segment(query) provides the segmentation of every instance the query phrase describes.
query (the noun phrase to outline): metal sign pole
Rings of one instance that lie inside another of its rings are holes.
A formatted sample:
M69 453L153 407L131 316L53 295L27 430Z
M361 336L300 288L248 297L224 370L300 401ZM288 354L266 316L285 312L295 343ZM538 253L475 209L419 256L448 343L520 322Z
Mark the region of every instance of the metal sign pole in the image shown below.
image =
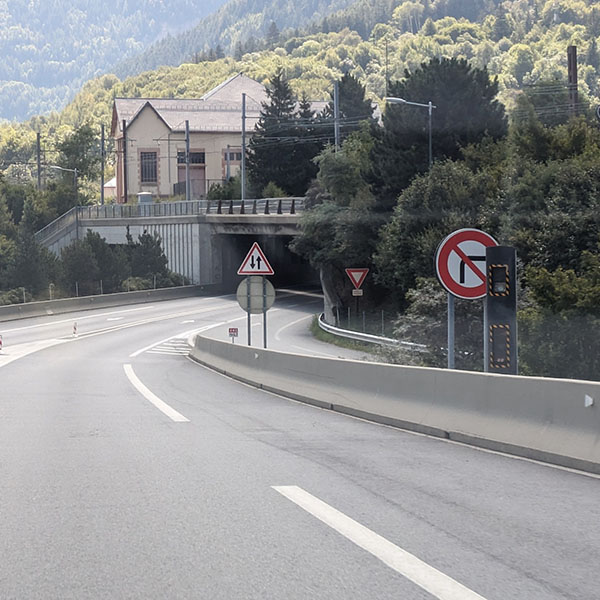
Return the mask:
M455 354L454 350L455 342L455 303L453 294L448 293L447 297L448 315L448 331L447 335L448 357L448 369L455 369Z
M266 279L264 275L262 278L263 308L263 346L266 350L267 346L267 300Z
M247 334L248 346L251 346L251 309L250 311L251 305L251 280L249 276L246 278L247 288L247 330Z

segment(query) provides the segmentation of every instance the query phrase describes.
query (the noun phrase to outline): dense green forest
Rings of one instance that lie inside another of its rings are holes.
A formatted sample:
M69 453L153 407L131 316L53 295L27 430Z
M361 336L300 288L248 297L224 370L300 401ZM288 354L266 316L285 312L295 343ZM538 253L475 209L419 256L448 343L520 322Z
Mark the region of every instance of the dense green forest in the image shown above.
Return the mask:
M157 0L139 0L135 2L124 0L108 0L101 2L86 0L12 0L0 2L0 51L2 58L0 65L0 119L21 120L33 115L63 108L85 82L103 73L112 71L115 64L124 58L139 53L152 43L170 33L178 32L218 8L226 0L171 0L167 3Z

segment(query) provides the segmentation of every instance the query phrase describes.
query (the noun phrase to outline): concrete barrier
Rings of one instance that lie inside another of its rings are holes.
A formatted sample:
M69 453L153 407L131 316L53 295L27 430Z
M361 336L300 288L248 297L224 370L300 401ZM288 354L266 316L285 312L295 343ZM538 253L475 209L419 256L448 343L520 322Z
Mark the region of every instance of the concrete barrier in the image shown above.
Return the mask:
M311 357L247 347L198 336L191 356L196 361L235 378L269 391L326 408L403 428L560 465L600 473L600 383L572 380L499 375Z
M219 286L211 285L193 285L153 290L146 290L63 299L0 306L0 322L10 321L22 318L51 315L98 308L128 305L206 295L213 295L220 292Z

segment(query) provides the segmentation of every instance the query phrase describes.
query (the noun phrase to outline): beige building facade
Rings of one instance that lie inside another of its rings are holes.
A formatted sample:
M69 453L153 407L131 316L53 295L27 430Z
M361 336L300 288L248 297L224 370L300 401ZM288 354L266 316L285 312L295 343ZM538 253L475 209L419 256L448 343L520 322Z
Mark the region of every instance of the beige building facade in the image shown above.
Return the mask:
M186 195L186 120L189 124L190 152L190 197L194 200L203 199L212 185L219 184L239 172L241 163L242 111L242 95L246 93L246 131L251 135L258 120L262 102L267 100L265 86L239 73L198 99L116 98L114 102L111 132L116 144L117 155L116 176L116 202L124 203L143 192L150 193L154 199Z

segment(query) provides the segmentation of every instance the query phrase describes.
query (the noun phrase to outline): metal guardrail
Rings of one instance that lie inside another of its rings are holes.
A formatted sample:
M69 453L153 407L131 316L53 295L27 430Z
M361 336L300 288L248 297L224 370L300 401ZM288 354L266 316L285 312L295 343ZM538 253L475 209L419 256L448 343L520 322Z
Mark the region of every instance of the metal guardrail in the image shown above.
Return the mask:
M323 312L318 318L319 328L331 334L359 341L387 346L400 347L416 352L423 352L428 349L425 345L369 334L339 328L326 323Z

